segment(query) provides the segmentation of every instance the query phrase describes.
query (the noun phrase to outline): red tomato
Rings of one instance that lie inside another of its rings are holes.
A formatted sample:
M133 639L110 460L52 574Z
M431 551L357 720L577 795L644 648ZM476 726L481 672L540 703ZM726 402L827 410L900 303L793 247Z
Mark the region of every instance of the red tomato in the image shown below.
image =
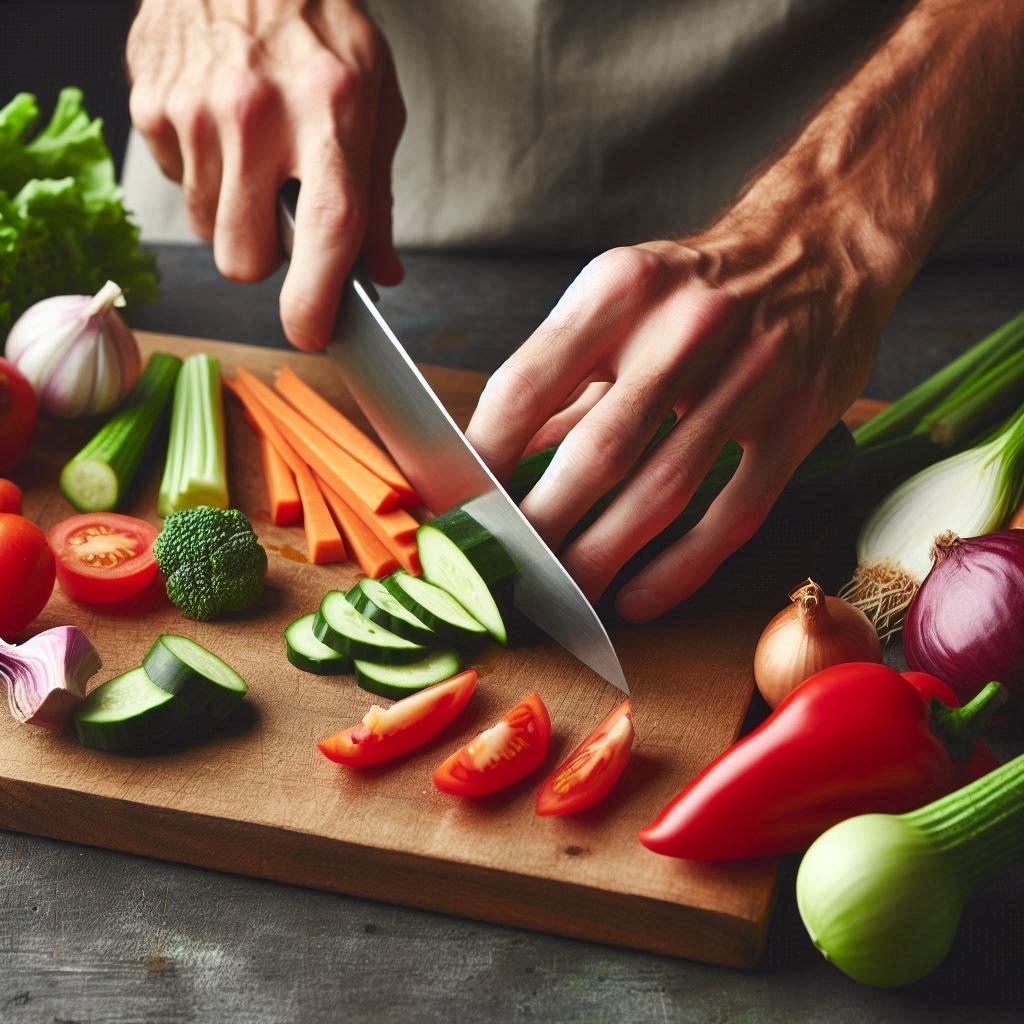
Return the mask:
M400 700L387 709L373 705L359 724L316 744L322 753L334 762L353 766L371 765L403 755L427 742L455 718L471 697L477 682L477 671L469 670Z
M22 460L29 446L36 427L38 406L37 399L33 389L23 374L7 360L0 358L0 473L6 473L16 468Z
M72 516L53 527L49 533L49 540L57 560L57 576L64 591L73 599L92 604L109 604L129 599L142 591L156 575L157 563L151 549L159 531L147 522L123 514L99 512Z
M10 480L0 478L0 512L12 513L21 515L22 510L22 493L19 487Z
M443 792L461 796L479 796L498 791L525 777L538 768L546 756L551 734L551 723L546 707L537 692L532 692L492 727L479 734L475 739L452 755L434 771L433 780L436 787Z
M537 795L536 810L537 815L557 815L578 811L597 803L609 792L622 773L629 759L635 735L629 701L625 700L610 713L558 769L546 779Z
M44 534L35 524L21 516L9 513L0 513L0 637L9 640L32 622L44 608L53 590L55 573L54 556Z

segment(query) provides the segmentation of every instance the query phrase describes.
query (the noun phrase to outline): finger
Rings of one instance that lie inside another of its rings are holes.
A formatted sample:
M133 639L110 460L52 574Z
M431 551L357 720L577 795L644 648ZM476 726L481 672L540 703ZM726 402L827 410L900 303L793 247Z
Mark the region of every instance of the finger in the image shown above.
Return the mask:
M221 148L214 120L204 105L177 104L172 107L171 118L176 130L181 147L183 166L182 186L186 210L192 230L201 238L208 241L213 238L222 173Z
M354 262L363 239L366 221L366 182L357 177L349 160L334 140L330 139L304 155L300 172L302 183L296 213L294 243L289 269L282 287L280 302L281 319L287 338L298 348L312 351L323 348L331 337L344 282Z
M570 431L608 392L612 386L612 382L603 381L586 383L568 405L553 416L546 423L534 436L527 445L524 455L528 455L534 452L560 443Z
M681 515L708 474L729 437L732 415L728 409L719 410L706 403L690 411L657 446L627 482L606 511L566 549L562 557L563 563L588 597L597 599L627 561Z
M672 407L671 378L666 376L639 377L632 375L616 382L605 396L565 437L544 474L521 504L521 508L541 536L556 548L574 524L602 497L628 473Z
M796 461L781 458L770 446L747 449L734 476L714 501L698 524L620 591L616 603L620 614L629 621L640 622L655 618L689 596L705 583L722 562L751 538L763 522L795 466Z
M131 92L129 102L131 120L135 127L146 140L155 160L162 171L170 180L181 183L183 175L183 162L177 134L161 103L153 93L136 86Z

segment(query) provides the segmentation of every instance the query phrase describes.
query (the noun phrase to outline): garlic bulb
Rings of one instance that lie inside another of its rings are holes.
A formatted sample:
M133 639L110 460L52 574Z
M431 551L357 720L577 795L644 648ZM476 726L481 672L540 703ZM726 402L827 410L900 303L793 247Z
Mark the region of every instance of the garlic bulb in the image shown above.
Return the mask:
M108 411L125 396L140 374L141 358L134 335L113 307L124 304L121 288L109 280L95 296L69 295L52 297L38 302L25 311L12 327L6 343L6 356L29 380L42 406L51 413L66 418L98 414Z

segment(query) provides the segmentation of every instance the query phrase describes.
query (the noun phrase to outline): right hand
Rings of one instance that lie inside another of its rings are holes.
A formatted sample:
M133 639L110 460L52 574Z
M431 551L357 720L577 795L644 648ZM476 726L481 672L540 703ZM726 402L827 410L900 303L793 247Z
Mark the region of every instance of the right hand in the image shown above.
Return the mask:
M127 64L132 83L130 106L133 123L146 138L163 172L182 184L189 219L197 235L212 242L217 268L228 278L251 282L270 275L282 259L277 223L277 194L282 183L292 177L302 181L291 262L281 294L281 320L288 339L301 349L321 349L330 337L344 280L360 250L372 277L383 285L397 284L403 275L391 234L391 163L406 117L388 45L353 0L308 3L301 0L267 0L255 6L246 0L143 0L127 43Z

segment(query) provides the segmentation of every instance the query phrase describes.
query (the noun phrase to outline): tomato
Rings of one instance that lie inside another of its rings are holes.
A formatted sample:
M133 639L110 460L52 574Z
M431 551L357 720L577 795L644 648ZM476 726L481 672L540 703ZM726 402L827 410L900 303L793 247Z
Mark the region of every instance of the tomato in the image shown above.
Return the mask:
M455 718L471 697L477 682L477 672L469 670L400 700L387 709L373 705L360 723L316 744L322 753L334 762L353 766L371 765L403 755L427 742Z
M49 533L49 540L57 560L57 576L64 591L73 599L92 604L108 604L126 600L139 594L157 574L157 563L151 549L159 531L147 522L123 514L99 512L72 516L53 527Z
M629 701L626 700L610 713L571 755L546 779L537 795L536 810L537 815L557 815L578 811L593 805L606 796L622 773L629 759L635 735Z
M23 374L7 360L0 358L0 473L10 472L20 464L30 444L37 422L38 403L34 390Z
M492 727L479 734L475 739L452 755L434 771L433 780L436 787L443 792L461 796L481 796L500 790L527 776L539 767L547 753L551 734L551 724L547 710L538 693L532 692Z
M32 522L19 515L0 512L0 637L9 640L36 619L46 604L53 590L55 574L54 556L43 532Z
M21 515L22 510L22 493L19 487L10 480L0 478L0 512L12 513Z

